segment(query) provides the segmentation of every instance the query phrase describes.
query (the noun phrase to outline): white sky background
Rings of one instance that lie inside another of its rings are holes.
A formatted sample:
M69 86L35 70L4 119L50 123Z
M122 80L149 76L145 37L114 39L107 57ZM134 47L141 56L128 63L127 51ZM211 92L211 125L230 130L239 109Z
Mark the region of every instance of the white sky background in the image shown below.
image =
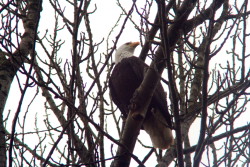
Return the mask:
M111 29L116 22L121 12L120 8L116 4L116 0L100 1L96 0L95 2L93 1L89 11L94 10L94 4L96 3L97 7L97 11L90 15L90 22L94 39L94 42L100 42L104 37L104 42L99 49L99 54L96 54L96 56L102 56L102 53L106 53L106 44L107 37ZM45 117L44 114L44 104L45 100L40 94L35 100L32 104L29 109L26 125L26 132L35 132L35 122L34 117L37 113L37 122L39 126L39 130L45 130L44 121ZM53 34L54 22L54 12L50 5L48 1L43 1L43 10L40 21L39 26L40 36L41 38L48 28L48 34ZM17 108L18 102L20 98L20 91L17 84L16 79L12 85L7 103L5 109L5 113L7 116L7 111L11 110L10 114L12 119ZM117 46L129 41L139 41L139 33L129 21L128 22L119 41ZM59 32L58 38L65 40L65 44L63 46L60 51L61 55L65 58L70 59L72 46L71 41L71 37L67 36L66 29ZM27 106L30 102L36 92L36 87L28 89L22 109L20 115L21 119L25 113ZM190 127L190 137L192 135L191 146L197 143L199 132L199 120ZM137 143L134 153L141 161L150 149L145 150ZM149 136L143 131L141 130L139 138L144 144L151 145L151 141L149 140ZM113 46L112 40L115 40L118 31L120 31L120 27L124 20L125 16L124 16L118 27L115 30L108 42L109 43L109 47ZM65 9L66 15L70 20L73 20L73 10L69 8L69 4ZM38 142L38 138L28 138L27 135L25 139L29 139L28 143L34 148ZM124 8L128 11L131 7L132 1L121 1ZM155 158L150 158L145 165L148 166L155 166L157 162ZM222 61L227 61L226 57L224 60L217 60L215 59L211 61L211 64L218 63L222 63ZM246 125L247 120L248 116L246 115L239 124ZM138 46L135 52L135 55L138 56L142 47ZM105 143L107 143L107 150L110 150L110 144L109 140L105 138ZM49 118L56 121L55 124L59 125L56 118L54 118L52 112ZM151 11L151 17L154 18L156 12L156 8ZM144 0L138 0L136 4L144 4ZM138 20L139 17L136 17L136 11L132 18ZM12 129L11 128L11 122L8 122L8 130ZM106 158L110 158L111 157L110 153L107 153ZM20 77L23 84L26 78ZM130 166L134 166L138 163L132 162ZM111 125L108 130L112 134ZM111 136L117 136L117 133L112 132L115 133ZM37 50L41 49L37 44ZM117 112L118 116L120 113L118 110ZM19 130L17 127L17 132L21 132ZM90 85L92 82L86 84ZM103 78L106 75L102 75ZM30 135L34 137L36 135ZM84 70L86 68L81 68ZM41 93L41 90L38 91Z

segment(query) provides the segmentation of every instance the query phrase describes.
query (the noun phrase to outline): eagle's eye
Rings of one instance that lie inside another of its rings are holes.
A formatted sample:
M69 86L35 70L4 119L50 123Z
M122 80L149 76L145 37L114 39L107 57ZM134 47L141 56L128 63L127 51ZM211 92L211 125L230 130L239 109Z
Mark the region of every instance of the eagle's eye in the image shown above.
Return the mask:
M128 42L124 44L129 45L132 44L130 43L132 42Z

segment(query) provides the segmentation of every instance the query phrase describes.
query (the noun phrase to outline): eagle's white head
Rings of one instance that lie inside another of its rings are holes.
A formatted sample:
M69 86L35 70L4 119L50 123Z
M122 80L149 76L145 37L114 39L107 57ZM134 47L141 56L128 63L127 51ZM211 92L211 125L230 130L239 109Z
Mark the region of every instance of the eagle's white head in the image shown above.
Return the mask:
M119 47L117 51L116 50L115 59L115 64L117 64L124 58L133 56L134 51L136 47L141 43L139 42L128 42Z

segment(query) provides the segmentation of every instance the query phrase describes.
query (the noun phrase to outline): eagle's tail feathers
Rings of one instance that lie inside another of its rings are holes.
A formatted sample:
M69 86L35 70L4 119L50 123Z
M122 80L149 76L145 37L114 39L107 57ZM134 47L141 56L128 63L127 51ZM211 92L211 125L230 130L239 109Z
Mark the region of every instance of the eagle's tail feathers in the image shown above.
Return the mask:
M144 119L143 127L145 130L149 135L151 139L152 143L155 148L166 149L168 149L174 143L174 139L172 135L172 131L169 127L167 123L160 112L153 110L151 115Z

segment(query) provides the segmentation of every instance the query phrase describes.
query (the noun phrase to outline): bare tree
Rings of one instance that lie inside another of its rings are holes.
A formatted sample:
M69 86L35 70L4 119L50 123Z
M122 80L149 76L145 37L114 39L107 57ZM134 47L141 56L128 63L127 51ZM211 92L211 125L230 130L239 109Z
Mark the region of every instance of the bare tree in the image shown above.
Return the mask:
M107 166L111 165L116 167L129 166L132 158L134 164L141 166L155 165L159 167L168 166L234 166L239 165L247 167L250 163L250 155L249 138L250 126L248 121L250 76L249 65L249 57L250 51L246 45L249 38L248 18L250 13L247 0L241 2L224 0L198 1L194 0L161 0L140 2L134 1L123 3L118 0L114 2L113 6L104 6L105 2L100 2L77 0L71 1L51 0L47 1L37 0L16 1L12 0L2 0L0 4L1 22L0 45L0 166ZM149 63L149 68L140 87L136 91L132 100L138 108L131 110L127 119L123 120L120 113L110 97L108 87L108 80L113 67L112 56L118 43L122 45L121 36L127 36L127 29L137 33L142 47L139 56L142 60ZM162 82L168 97L169 109L173 117L175 143L169 150L156 150L148 142L138 138L143 120L147 110L147 106L158 82ZM108 10L119 9L120 13L113 19L113 25L93 24L97 18L106 13L97 14L104 8ZM104 34L105 26L110 32ZM139 147L140 151L135 149L136 142ZM140 119L134 119L134 115L138 115ZM7 104L11 104L12 108L8 108Z

